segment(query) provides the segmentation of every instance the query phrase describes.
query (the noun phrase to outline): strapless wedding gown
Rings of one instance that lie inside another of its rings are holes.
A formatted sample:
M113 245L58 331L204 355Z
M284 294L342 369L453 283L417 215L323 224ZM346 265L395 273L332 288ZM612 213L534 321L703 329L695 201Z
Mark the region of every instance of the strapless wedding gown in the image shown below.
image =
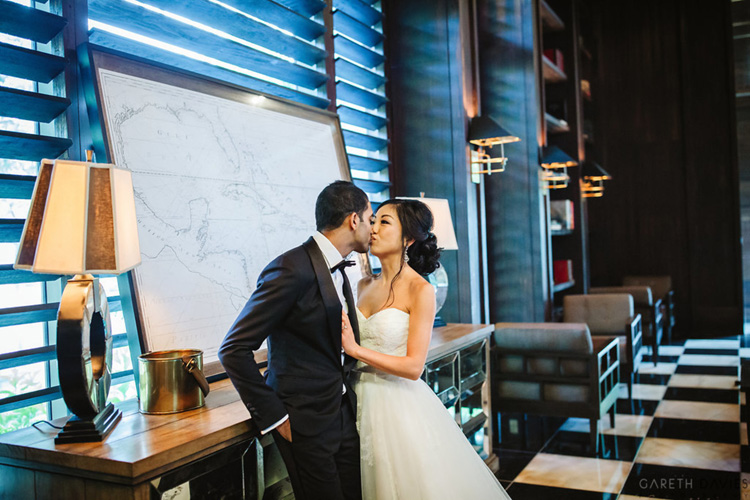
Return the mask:
M354 374L354 387L358 400L357 423L360 436L363 500L431 500L506 499L510 498L492 473L470 444L446 409L427 384L420 380L415 381L387 374L360 362ZM367 318L358 310L361 346L387 354L401 356L406 354L409 319L409 313L390 307Z

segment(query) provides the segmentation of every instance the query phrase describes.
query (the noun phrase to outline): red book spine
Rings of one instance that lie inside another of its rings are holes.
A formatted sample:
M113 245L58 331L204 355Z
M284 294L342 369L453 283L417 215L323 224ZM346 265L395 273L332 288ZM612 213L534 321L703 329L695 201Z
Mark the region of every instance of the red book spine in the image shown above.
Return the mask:
M567 283L573 280L572 264L572 260L554 260L553 263L553 279L555 284Z
M558 49L547 49L543 51L544 56L546 57L562 71L564 71L564 63L563 56L562 52Z

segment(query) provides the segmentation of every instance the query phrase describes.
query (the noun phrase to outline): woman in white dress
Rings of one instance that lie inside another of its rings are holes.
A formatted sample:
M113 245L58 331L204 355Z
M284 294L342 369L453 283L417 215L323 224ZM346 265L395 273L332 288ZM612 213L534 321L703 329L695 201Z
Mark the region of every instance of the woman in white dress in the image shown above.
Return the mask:
M475 451L435 394L420 378L428 351L435 312L435 293L433 287L422 277L438 268L439 250L431 230L433 219L430 210L420 201L395 199L383 202L373 219L370 253L380 258L382 273L361 280L358 286L358 315L361 345L356 343L346 313L342 317L342 344L346 353L359 360L353 386L358 396L357 421L361 444L362 489L364 500L416 500L509 499L508 495Z

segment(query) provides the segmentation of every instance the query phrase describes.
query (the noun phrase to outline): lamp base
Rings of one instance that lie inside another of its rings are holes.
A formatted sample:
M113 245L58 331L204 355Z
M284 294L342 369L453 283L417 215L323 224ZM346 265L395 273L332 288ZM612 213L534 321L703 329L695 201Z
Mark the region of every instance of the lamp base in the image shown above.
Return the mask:
M66 424L62 430L55 439L55 444L83 442L102 442L112 430L122 417L122 412L116 408L111 402L104 409L91 419L82 419L74 415Z

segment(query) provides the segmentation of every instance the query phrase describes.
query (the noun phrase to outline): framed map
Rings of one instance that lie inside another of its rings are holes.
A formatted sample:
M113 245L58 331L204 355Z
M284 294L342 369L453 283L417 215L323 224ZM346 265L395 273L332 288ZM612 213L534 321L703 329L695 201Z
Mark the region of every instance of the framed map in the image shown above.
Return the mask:
M209 375L223 371L216 356L221 341L256 286L257 275L275 256L304 242L314 231L314 200L323 187L338 179L351 180L338 115L90 46L82 62L87 78L87 97L97 158L131 170L134 186L142 262L120 286L126 320L134 318L128 330L137 329L140 350L147 351L192 348L203 349L205 370ZM355 284L361 272L359 265L349 277Z

